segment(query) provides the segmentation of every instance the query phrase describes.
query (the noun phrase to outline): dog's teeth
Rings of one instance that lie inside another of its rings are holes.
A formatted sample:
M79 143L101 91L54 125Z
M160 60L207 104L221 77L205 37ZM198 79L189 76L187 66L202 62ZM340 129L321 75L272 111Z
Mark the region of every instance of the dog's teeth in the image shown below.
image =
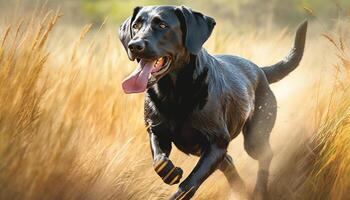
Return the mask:
M155 77L151 75L150 77L150 81L153 81L151 82L156 81L156 78Z

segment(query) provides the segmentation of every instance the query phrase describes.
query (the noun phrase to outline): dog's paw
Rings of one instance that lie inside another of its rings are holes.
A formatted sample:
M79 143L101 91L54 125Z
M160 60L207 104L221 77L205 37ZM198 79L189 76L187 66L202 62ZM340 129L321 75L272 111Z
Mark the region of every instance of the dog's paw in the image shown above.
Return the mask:
M190 185L185 186L185 187L180 184L180 185L176 193L175 193L168 199L171 200L179 200L179 199L183 200L187 200L191 199L194 195L198 187L194 186L190 186Z
M157 173L163 180L165 183L171 185L179 183L180 179L181 179L183 174L183 170L181 168L177 167L175 167L171 161L164 155L159 155L155 157L153 165L154 169Z

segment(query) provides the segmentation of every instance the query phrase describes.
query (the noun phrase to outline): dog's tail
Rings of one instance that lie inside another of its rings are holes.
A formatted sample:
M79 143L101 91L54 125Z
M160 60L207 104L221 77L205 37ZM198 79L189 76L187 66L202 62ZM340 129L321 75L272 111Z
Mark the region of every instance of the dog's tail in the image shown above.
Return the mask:
M264 67L262 69L266 76L269 83L273 83L278 81L285 77L297 67L303 55L305 43L307 28L307 20L304 21L304 22L300 24L296 33L295 39L294 46L288 55L281 61L275 64L270 66Z

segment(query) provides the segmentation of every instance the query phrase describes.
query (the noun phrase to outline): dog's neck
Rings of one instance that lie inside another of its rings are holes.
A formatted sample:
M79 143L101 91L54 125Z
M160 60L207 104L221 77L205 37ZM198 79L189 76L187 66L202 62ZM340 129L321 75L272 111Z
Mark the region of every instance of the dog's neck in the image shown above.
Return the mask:
M177 62L179 63L175 64L175 69L168 74L173 82L174 85L176 85L176 81L178 77L183 75L185 72L188 76L191 72L194 80L205 70L205 66L202 63L204 62L200 59L206 58L208 54L206 50L203 47L202 49L197 55L187 54L183 56L182 55L180 59L177 59L183 61L181 62Z
M155 85L148 89L147 93L151 99L155 102L160 102L157 104L168 104L167 109L172 106L177 105L176 107L180 107L185 112L180 115L186 115L194 109L199 108L201 109L205 104L208 93L208 83L207 78L208 70L205 66L201 66L203 54L207 54L205 50L202 50L199 54L195 55L190 55L189 61L181 66L179 66L178 70L172 72L172 74L168 74L161 78Z
M156 88L163 88L164 83L165 84L169 84L169 80L171 80L172 86L174 88L178 88L184 84L183 80L184 81L186 81L186 85L191 88L191 83L194 83L199 78L201 74L205 73L209 70L205 68L208 66L204 66L202 61L203 57L207 57L207 53L205 49L203 49L196 55L189 54L184 56L183 57L183 58L178 60L182 60L182 62L176 63L173 70L159 80L155 85L156 90L159 90Z

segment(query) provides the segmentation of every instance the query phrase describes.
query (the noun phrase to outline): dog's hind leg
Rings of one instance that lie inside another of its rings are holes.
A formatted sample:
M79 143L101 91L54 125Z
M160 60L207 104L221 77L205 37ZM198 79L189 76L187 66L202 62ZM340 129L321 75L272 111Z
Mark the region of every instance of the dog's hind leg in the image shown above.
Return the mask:
M254 159L258 161L259 165L256 184L253 195L254 199L267 199L267 190L269 171L270 164L273 156L272 150L269 142L270 134L274 125L276 117L277 107L276 100L272 92L269 88L266 83L261 88L261 86L257 88L256 93L255 108L254 113L251 117L246 123L243 129L244 141L244 147L247 153Z
M226 154L218 169L223 172L226 178L229 183L232 190L240 196L244 198L247 197L248 191L247 193L247 189L243 180L238 173L236 168L230 155Z

